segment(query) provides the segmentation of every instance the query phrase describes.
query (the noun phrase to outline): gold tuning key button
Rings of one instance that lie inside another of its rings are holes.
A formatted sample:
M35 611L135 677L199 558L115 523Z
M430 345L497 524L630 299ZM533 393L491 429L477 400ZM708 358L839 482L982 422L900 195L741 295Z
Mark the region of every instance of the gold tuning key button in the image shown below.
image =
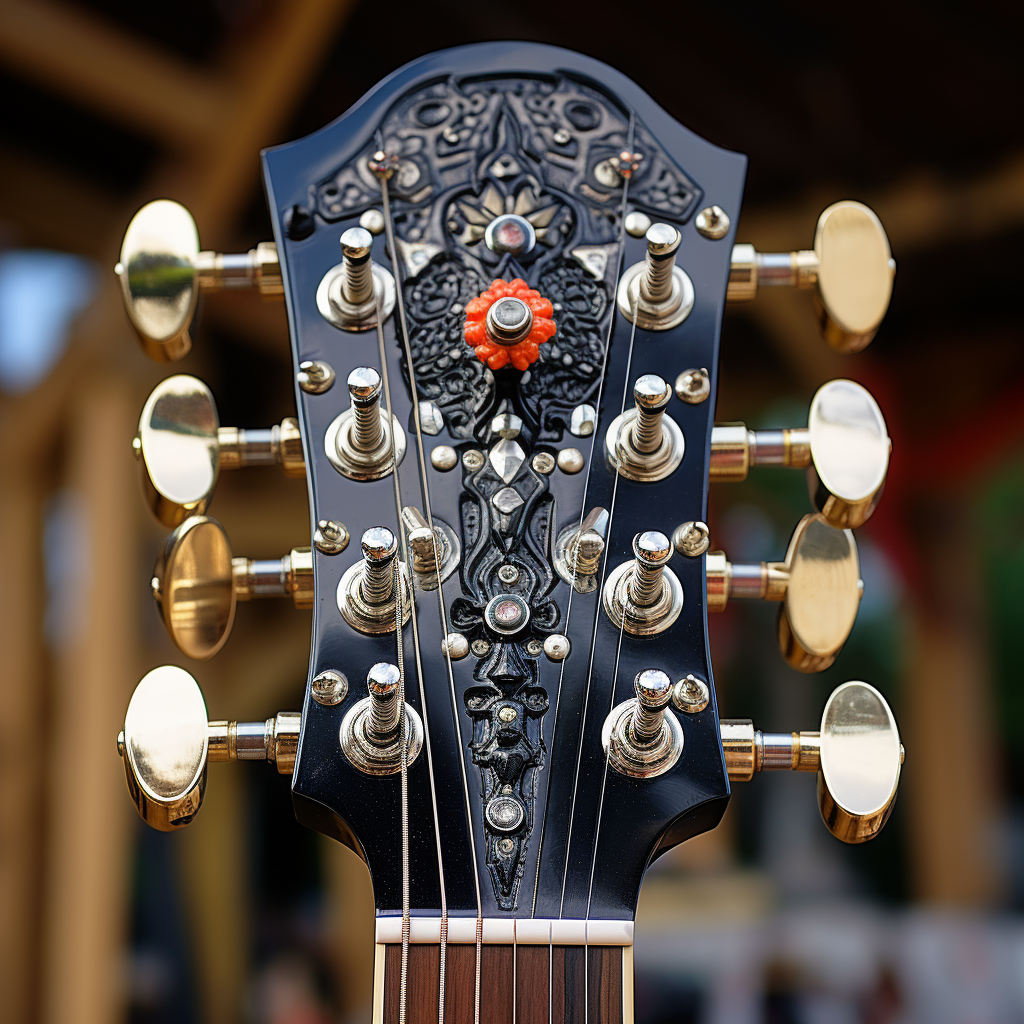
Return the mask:
M152 392L143 409L133 447L141 466L144 495L153 513L161 523L173 529L191 514L204 514L210 503L220 470L257 465L279 464L287 476L305 476L305 465L297 419L290 417L268 429L243 429L220 426L215 402L209 388L197 378L186 375L176 375L162 381Z
M150 671L137 685L127 710L123 731L118 735L118 752L123 760L128 789L143 820L160 831L171 831L191 823L200 808L206 788L208 762L214 761L241 760L268 760L275 763L279 772L290 774L294 767L301 717L298 712L280 712L276 717L257 722L208 721L204 698L196 681L187 671L175 666L163 666Z
M885 824L896 798L904 751L894 716L882 695L866 682L849 681L836 688L825 705L819 732L766 733L756 729L750 720L722 720L719 727L730 781L749 781L756 772L788 770L818 772L818 800L822 818L832 834L846 843L859 843L874 838Z
M283 558L263 561L233 556L226 533L217 521L204 516L192 516L179 525L168 537L157 559L152 580L153 595L168 633L181 651L191 658L205 660L217 653L226 641L233 624L237 601L263 597L291 596L297 608L311 608L313 603L313 569L311 548L296 548Z
M262 243L246 254L223 254L200 250L198 231L189 210L171 200L157 200L146 205L135 214L126 231L116 272L119 278L128 315L146 353L155 360L165 362L182 358L192 346L188 330L196 308L199 292L255 287L266 297L282 297L283 288L276 246L273 242Z
M802 672L819 672L832 664L852 630L862 594L857 548L852 531L831 528L820 514L809 514L800 521L794 532L784 561L749 564L730 563L722 551L710 552L706 557L707 605L709 611L722 611L730 599L756 599L782 602L777 623L777 637L781 653L790 666Z
M840 379L823 384L812 400L806 428L750 431L743 423L715 425L712 432L710 478L717 481L739 481L745 479L751 466L779 466L807 469L811 502L832 527L857 529L871 516L883 491L892 447L883 415L871 394L856 382Z
M816 288L824 335L829 344L839 352L857 353L870 343L888 309L896 267L884 229L876 214L861 203L845 200L828 207L819 217L812 249L786 253L759 253L749 244L734 245L727 296L730 301L749 301L755 297L759 287L774 286Z

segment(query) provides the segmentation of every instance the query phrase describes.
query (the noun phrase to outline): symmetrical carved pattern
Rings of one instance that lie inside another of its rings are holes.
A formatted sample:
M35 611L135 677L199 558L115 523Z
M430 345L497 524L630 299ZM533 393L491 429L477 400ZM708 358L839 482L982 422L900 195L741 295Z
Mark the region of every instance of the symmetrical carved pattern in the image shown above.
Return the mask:
M463 595L451 607L451 626L472 639L486 640L491 645L475 666L474 677L481 683L466 692L466 710L474 722L471 752L480 771L485 818L486 858L496 898L503 909L514 910L534 822L537 774L543 766L545 751L541 735L542 718L549 705L547 694L536 682L542 638L557 628L561 612L550 596L556 582L552 566L554 500L545 477L533 471L524 451L522 463L509 480L503 479L489 459L481 470L464 473L460 520L464 555L461 570ZM531 608L528 631L512 639L492 636L485 626L484 609L491 597L507 593L519 594ZM514 566L518 577L512 585L499 580L498 571L502 566Z
M310 203L326 221L350 220L381 202L380 185L366 164L378 148L398 159L389 187L411 354L419 399L435 402L453 439L486 447L507 444L491 436L490 420L498 410L517 414L524 422L515 446L475 471L463 470L461 595L451 605L451 627L481 645L464 709L474 725L471 752L481 778L487 864L499 906L515 909L533 827L538 777L546 758L541 726L550 698L537 682L542 639L557 628L561 613L552 596L557 581L552 564L554 501L548 478L533 471L529 458L538 442L560 441L576 405L596 402L614 310L612 297L619 270L623 184L614 163L624 148L643 155L629 185L629 206L682 222L699 206L701 191L630 114L599 90L570 79L512 78L468 81L442 80L408 94L393 104L373 140L358 157L313 187ZM526 371L505 367L492 371L477 358L463 336L465 304L497 278L521 278L552 302L557 332ZM488 601L510 592L530 607L529 626L512 637L484 623ZM494 219L511 214L526 220L535 242L512 253L488 246L486 231ZM515 567L515 582L500 580L501 567Z

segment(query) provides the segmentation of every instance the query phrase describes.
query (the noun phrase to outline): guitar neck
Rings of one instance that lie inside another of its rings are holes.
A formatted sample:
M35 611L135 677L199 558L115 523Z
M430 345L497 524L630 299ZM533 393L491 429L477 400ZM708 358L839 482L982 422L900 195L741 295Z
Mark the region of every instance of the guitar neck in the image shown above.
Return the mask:
M633 1024L633 975L632 946L521 944L483 944L479 951L479 1024L515 1024L519 1022L565 1022L571 1024ZM406 984L406 1024L436 1024L441 986L440 944L410 942ZM444 989L444 1024L474 1024L477 999L477 950L475 944L449 942L445 948ZM373 1024L400 1024L402 944L380 943L376 946Z

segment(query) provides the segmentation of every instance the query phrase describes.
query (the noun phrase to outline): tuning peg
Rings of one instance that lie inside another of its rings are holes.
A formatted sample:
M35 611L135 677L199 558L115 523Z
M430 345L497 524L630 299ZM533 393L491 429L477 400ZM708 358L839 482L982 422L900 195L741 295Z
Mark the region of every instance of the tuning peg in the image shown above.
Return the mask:
M401 701L401 672L395 664L382 662L372 665L367 676L368 696L351 707L342 722L340 737L342 751L353 765L365 774L378 775L394 774L401 770L402 743L406 744L406 765L412 764L419 755L423 740L422 720L414 708Z
M289 554L274 560L256 560L233 556L226 533L217 521L204 516L191 516L172 531L158 556L152 580L153 595L168 632L179 649L189 657L202 660L212 657L224 644L232 628L237 601L265 597L291 596L297 608L313 608L313 566L311 548L293 548Z
M395 628L400 602L402 625L407 621L411 614L412 593L407 566L398 558L398 542L393 532L385 527L374 527L364 532L361 539L363 559L350 566L341 579L337 592L338 607L343 617L353 628L370 635L392 632ZM401 591L396 585L396 565Z
M784 562L765 562L741 565L729 562L722 551L709 552L706 557L707 607L709 611L722 611L730 598L757 599L782 602L777 625L777 638L782 655L793 668L805 672L821 671L832 664L852 630L862 593L857 548L852 531L831 528L820 514L810 514L802 518L792 536Z
M679 758L683 745L683 733L677 718L668 710L674 687L671 679L663 670L649 669L637 674L634 681L635 697L615 707L605 721L602 731L602 742L611 767L622 774L637 778L656 777L671 769Z
M147 502L157 519L168 527L175 527L190 515L204 513L210 503L220 470L259 465L280 464L287 476L306 476L298 421L290 416L269 429L245 429L221 427L212 393L202 381L187 375L176 375L162 381L152 392L143 409L133 447L141 466L143 488Z
M834 528L856 528L866 522L876 507L885 483L891 449L884 419L876 402L865 388L849 380L838 379L822 385L811 402L807 428L749 431L743 423L715 425L712 432L710 478L717 481L744 481L751 466L780 466L808 469L808 483L812 504Z
M152 670L138 684L129 703L123 730L117 738L118 753L123 759L128 789L141 816L150 826L168 832L191 823L200 808L205 793L208 762L235 760L269 760L284 774L290 774L294 768L301 718L299 712L282 712L263 722L208 721L203 695L193 676L179 667L167 665Z
M604 610L616 625L634 635L646 636L663 632L678 618L683 604L683 591L677 576L667 567L673 552L672 544L665 535L657 531L648 531L635 535L632 544L634 559L622 563L608 574L602 597Z
M666 330L676 326L686 319L693 307L694 291L691 279L675 262L682 236L676 227L664 223L654 223L646 233L647 250L644 261L633 265L623 273L617 291L617 302L620 310L626 318L644 330Z
M181 359L192 347L188 329L195 312L199 292L256 287L264 297L284 295L276 245L271 242L262 243L245 254L224 254L200 250L197 226L189 211L171 200L157 200L144 206L135 214L126 231L116 272L120 280L127 313L145 351L153 359L163 362Z
M749 781L757 771L817 771L819 808L824 822L834 836L848 843L859 843L874 838L885 824L895 801L904 752L894 716L882 695L866 682L848 681L837 688L826 703L819 732L764 733L747 720L720 720L722 742L730 781Z
M655 374L644 374L635 381L633 390L634 408L615 418L610 424L605 436L605 448L608 459L621 475L628 479L643 482L651 482L664 479L678 467L683 457L685 446L682 431L672 417L665 414L673 392L671 386L661 377Z
M384 268L374 263L371 255L373 235L363 227L352 227L343 232L340 239L342 261L327 272L319 284L316 299L318 308L322 316L335 326L344 330L359 331L373 329L378 324L378 312L381 323L389 317L394 308L396 300L396 286L393 276Z
M872 340L888 308L896 268L885 232L876 214L863 204L847 200L829 206L819 217L812 249L786 253L759 253L749 244L734 245L727 295L728 301L747 301L754 298L759 286L791 286L801 288L816 287L824 335L829 344L840 352L853 353L862 350Z

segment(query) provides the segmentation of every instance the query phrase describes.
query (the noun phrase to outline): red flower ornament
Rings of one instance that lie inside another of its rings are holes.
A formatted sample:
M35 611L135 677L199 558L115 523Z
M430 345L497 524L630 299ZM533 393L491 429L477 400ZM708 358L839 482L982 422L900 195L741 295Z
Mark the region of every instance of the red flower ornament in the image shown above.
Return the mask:
M517 369L523 371L539 358L539 345L550 339L556 332L552 303L518 278L509 282L499 279L493 281L487 290L467 303L464 333L467 344L473 348L477 357L494 371L510 363Z

